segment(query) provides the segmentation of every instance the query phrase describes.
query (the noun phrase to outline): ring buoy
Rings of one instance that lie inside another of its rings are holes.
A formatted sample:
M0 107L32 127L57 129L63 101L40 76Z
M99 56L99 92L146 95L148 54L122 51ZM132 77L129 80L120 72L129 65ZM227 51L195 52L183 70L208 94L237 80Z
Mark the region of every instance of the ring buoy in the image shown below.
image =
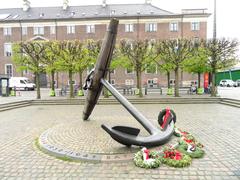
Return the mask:
M162 126L164 121L164 116L166 115L167 109L163 109L162 112L161 110L158 116L158 122L160 126ZM170 109L170 111L171 117L174 122L175 125L176 122L176 115L174 111ZM171 122L170 120L169 124Z

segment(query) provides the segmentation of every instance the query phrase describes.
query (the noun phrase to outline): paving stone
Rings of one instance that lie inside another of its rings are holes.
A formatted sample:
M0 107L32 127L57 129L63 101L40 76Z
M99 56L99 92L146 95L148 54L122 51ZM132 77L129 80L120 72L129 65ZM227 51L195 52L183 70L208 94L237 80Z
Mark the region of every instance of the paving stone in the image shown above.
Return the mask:
M188 168L181 169L168 167L164 165L154 170L147 170L135 167L132 162L98 163L79 163L64 161L55 158L41 152L35 147L34 143L41 133L50 128L59 127L68 124L80 124L83 106L31 106L0 113L0 179L49 179L105 179L109 178L118 179L151 179L152 177L162 179L173 179L179 177L182 179L240 179L239 171L240 153L240 127L238 126L240 122L240 112L238 108L216 104L201 105L197 104L192 105L184 104L166 105L162 104L156 105L137 105L135 106L158 127L157 118L159 110L169 106L174 109L177 115L177 126L190 132L205 145L206 154L203 159L194 159L192 165ZM136 125L136 127L140 127L122 106L116 105L97 105L92 114L90 123L94 128L96 133L101 134L98 138L101 142L97 147L92 144L88 147L81 147L85 150L92 153L99 149L99 152L104 153L126 152L121 145L115 142L101 129L100 124L104 123L111 126L116 125ZM81 136L79 140L86 135L87 127L84 132L78 132ZM74 135L73 130L72 134L66 134L69 138L69 143ZM76 148L76 140L71 147ZM85 146L85 144L80 141L79 144ZM143 131L142 134L147 133Z

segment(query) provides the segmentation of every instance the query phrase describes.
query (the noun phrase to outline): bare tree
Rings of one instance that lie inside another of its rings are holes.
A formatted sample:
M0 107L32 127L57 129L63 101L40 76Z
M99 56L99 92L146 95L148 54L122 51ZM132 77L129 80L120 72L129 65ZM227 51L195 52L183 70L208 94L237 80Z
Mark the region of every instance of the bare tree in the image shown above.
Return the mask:
M211 91L211 96L216 96L217 94L216 81L216 72L219 70L229 68L235 65L238 60L236 53L238 50L238 45L239 45L238 41L234 40L229 40L224 38L222 39L210 39L206 41L203 41L204 44L207 50L208 56L207 62L210 68L212 82Z
M120 43L119 48L121 53L128 61L128 65L131 67L133 67L136 73L137 81L137 89L139 89L139 97L141 97L143 96L142 91L142 83L141 79L142 73L145 69L147 65L152 54L153 49L153 45L147 40L135 40L131 41L125 40L121 40Z
M21 66L23 70L24 69L27 69L31 71L35 74L36 79L37 95L37 99L41 99L40 90L40 73L44 72L45 71L45 67L43 66L42 61L44 58L44 57L46 46L45 46L43 41L26 41L28 42L24 42L16 43L14 46L14 53L13 60L16 64L17 66Z
M155 46L156 55L158 55L160 59L167 61L170 67L173 68L175 75L175 97L179 97L179 69L183 67L183 62L193 56L193 53L195 49L194 43L190 40L184 39L176 39L172 40L168 40L158 41Z

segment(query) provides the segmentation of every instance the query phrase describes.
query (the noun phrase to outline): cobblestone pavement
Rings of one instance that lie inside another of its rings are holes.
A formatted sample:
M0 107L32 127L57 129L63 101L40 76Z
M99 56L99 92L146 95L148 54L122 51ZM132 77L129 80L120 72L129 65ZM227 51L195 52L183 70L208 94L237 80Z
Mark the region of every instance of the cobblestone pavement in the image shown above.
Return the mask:
M198 160L194 159L192 165L186 168L172 168L162 165L160 168L148 170L135 167L134 162L104 163L90 163L84 162L80 163L64 161L43 153L36 148L35 141L43 131L60 124L69 123L75 123L81 120L82 106L68 105L70 106L30 106L0 113L0 179L99 179L196 179L240 179L240 118L240 109L219 104L199 105L185 105L178 104L169 106L175 110L177 117L177 126L190 132L201 142L205 145L206 154L204 158ZM102 118L107 123L108 119L115 119L116 124L121 124L121 119L127 118L131 121L130 115L119 105L97 105L91 118L97 120ZM150 119L156 119L159 111L167 105L135 105L142 112ZM95 131L102 131L100 127ZM93 146L90 142L89 146Z

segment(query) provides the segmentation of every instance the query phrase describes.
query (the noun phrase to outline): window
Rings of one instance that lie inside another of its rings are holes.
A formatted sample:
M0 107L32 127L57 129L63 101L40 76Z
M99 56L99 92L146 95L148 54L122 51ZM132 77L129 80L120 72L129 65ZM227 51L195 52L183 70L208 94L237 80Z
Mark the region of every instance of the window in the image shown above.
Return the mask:
M132 79L126 79L125 81L125 85L134 85L134 80Z
M89 33L95 33L95 25L86 25L86 32Z
M146 24L145 25L145 31L148 32L156 32L157 30L157 23L148 23Z
M21 85L22 84L26 84L27 83L23 80L20 80Z
M157 74L157 65L155 64L150 64L146 66L145 73L148 74Z
M12 64L5 64L5 74L6 74L10 77L14 76L13 75L13 73Z
M158 85L158 78L154 78L152 79L148 79L147 82L147 87L151 87L149 88L153 87L157 87Z
M74 80L72 80L72 84L75 85L76 85L76 81ZM68 79L68 85L70 85L70 81Z
M134 32L134 25L132 24L125 24L125 32Z
M27 35L28 31L27 33L27 27L22 27L22 35Z
M11 27L4 27L3 29L4 35L11 35L12 34L12 30Z
M171 23L170 24L170 31L174 32L178 31L178 23L177 22L173 22Z
M23 71L24 76L25 75L29 74L28 70L26 69L24 70Z
M133 67L131 68L126 68L125 73L128 74L134 74L134 68Z
M50 34L55 34L56 32L55 26L50 26Z
M71 25L67 26L67 34L74 34L75 32L75 25Z
M170 85L175 85L175 79L170 79Z
M115 74L115 69L112 69L111 71L110 69L110 73Z
M113 85L115 85L115 79L111 79L110 83Z
M192 31L196 31L200 30L200 23L198 22L191 22L191 29Z
M44 35L44 27L42 26L38 26L34 27L34 35Z
M12 44L10 43L4 43L4 56L11 56L12 54Z

